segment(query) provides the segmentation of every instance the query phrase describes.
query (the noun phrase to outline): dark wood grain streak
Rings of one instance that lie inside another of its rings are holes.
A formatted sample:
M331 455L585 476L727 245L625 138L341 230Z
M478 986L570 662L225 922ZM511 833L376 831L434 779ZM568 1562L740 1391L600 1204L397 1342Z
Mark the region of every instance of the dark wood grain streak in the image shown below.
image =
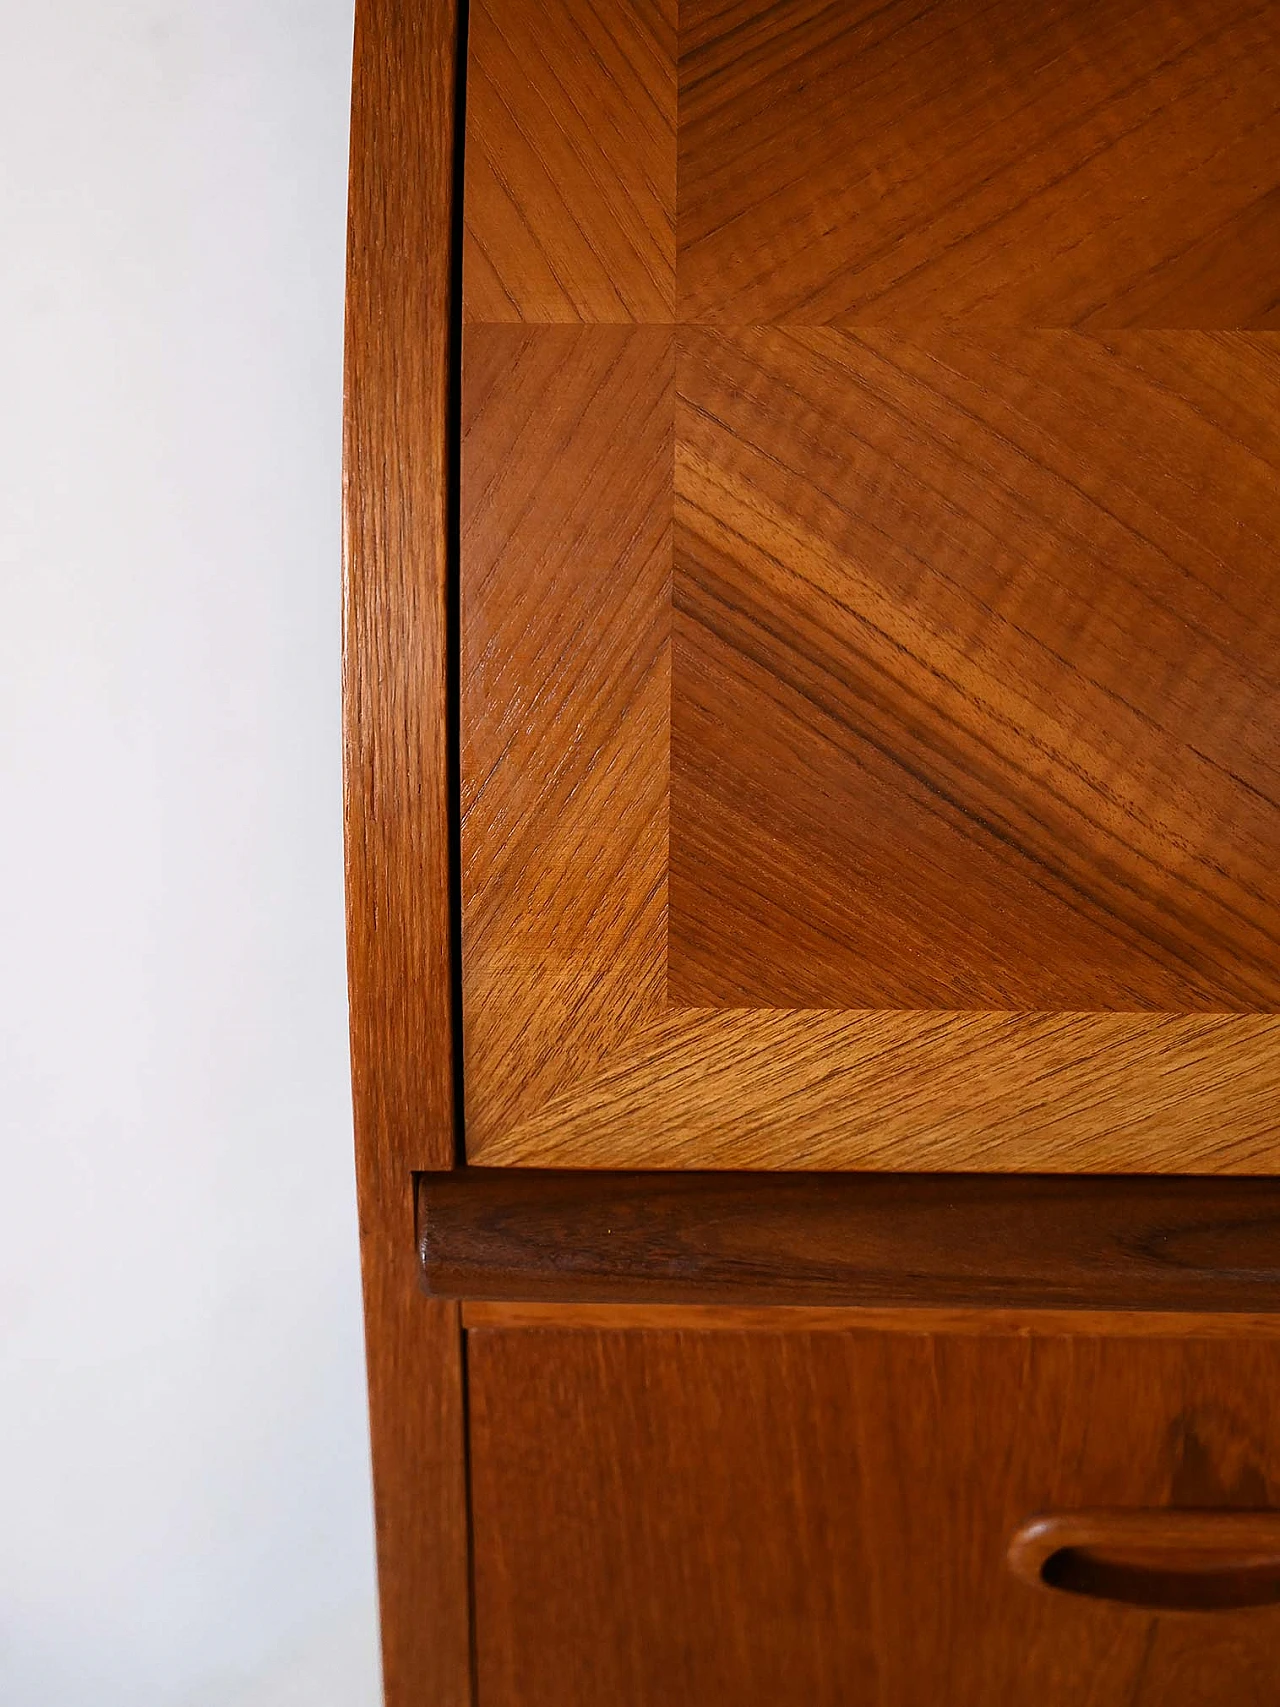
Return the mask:
M1244 1312L1280 1309L1280 1185L1276 1181L1110 1178L558 1172L470 1168L420 1181L419 1232L425 1289L439 1297L567 1302L966 1306Z
M663 1332L469 1331L480 1702L490 1707L992 1707L1275 1707L1280 1618L1276 1608L1176 1617L1026 1586L1005 1559L1011 1537L1036 1513L1125 1508L1269 1509L1280 1505L1280 1366L1275 1341L937 1335L927 1333Z
M415 1281L413 1169L452 1166L455 1150L450 952L447 668L447 473L455 79L458 15L454 0L360 0L356 16L350 181L344 456L344 699L348 944L353 1087L386 1707L470 1707L469 1577L461 1334L456 1307L424 1299Z

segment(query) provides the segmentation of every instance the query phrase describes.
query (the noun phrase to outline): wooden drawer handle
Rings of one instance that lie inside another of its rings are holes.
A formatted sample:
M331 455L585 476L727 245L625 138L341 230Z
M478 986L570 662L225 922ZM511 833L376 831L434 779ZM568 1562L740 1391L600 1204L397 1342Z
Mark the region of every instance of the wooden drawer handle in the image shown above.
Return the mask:
M1084 1510L1036 1516L1021 1527L1012 1538L1007 1555L1014 1573L1030 1584L1126 1605L1164 1610L1205 1611L1259 1607L1280 1603L1280 1511L1202 1510Z

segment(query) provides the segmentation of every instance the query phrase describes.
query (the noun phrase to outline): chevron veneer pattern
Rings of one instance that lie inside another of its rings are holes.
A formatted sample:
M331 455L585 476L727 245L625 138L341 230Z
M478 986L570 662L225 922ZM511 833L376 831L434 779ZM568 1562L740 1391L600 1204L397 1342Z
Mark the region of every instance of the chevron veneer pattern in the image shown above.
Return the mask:
M1280 409L1280 242L1275 10L1195 0L1173 7L683 2L678 20L641 0L556 1L484 0L473 12L467 141L461 603L464 1056L468 1157L525 1165L1268 1171L1280 1166Z
M1236 334L1013 332L908 337L894 332L755 328L681 334L677 472L670 974L673 999L690 1006L1256 1011L1280 1009L1280 718L1258 714L1280 704L1280 337Z

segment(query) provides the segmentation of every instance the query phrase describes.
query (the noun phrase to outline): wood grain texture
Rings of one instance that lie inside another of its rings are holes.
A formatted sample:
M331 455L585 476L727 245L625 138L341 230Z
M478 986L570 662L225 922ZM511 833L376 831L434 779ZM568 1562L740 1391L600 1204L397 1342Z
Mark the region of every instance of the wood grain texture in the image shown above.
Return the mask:
M1108 1507L1267 1508L1280 1497L1280 1462L1271 1425L1280 1377L1274 1343L864 1334L512 1332L469 1332L480 1699L490 1707L640 1707L804 1701L818 1707L989 1707L994 1701L1099 1707L1263 1707L1274 1699L1280 1616L1273 1609L1181 1619L1028 1589L1006 1565L1008 1539L1035 1512Z
M447 580L448 450L454 111L457 9L451 0L423 8L401 0L360 0L354 67L346 312L344 447L344 801L349 991L357 1146L364 1166L402 1190L410 1169L452 1166L455 1150L450 933Z
M629 374L637 407L604 390L565 357L588 332L527 331L519 363L478 327L464 472L464 743L468 911L492 918L490 963L467 941L468 1157L488 1165L1272 1172L1278 1163L1276 800L1277 346L1271 336L1033 333L973 335L691 330L680 332L674 639L670 700L654 675L628 708L622 659L656 656L670 625L666 555L645 574L619 567L663 518L659 390ZM467 805L496 764L500 781L484 817ZM671 739L670 843L662 804ZM569 955L575 997L560 997Z
M1273 1173L1280 1164L1280 720L1280 431L1276 256L1280 227L1275 13L1234 0L1060 7L685 1L678 11L678 106L668 107L676 18L624 0L537 15L525 0L487 0L473 21L467 212L472 227L464 369L461 705L467 1159L490 1166ZM679 161L677 296L640 298L661 269L636 261L672 207L671 112Z
M470 6L465 205L464 314L472 322L669 322L673 313L675 272L676 24L674 0L612 0L588 6L571 0L473 0Z
M1280 1314L1062 1309L1038 1310L1000 1308L763 1306L555 1303L467 1300L460 1305L463 1330L499 1329L532 1332L584 1329L624 1332L676 1331L682 1334L729 1332L779 1334L796 1332L871 1333L960 1336L1118 1338L1192 1340L1280 1339Z
M1280 54L1280 14L1248 0L1186 0L1174 7L1099 0L1028 6L1017 0L853 0L849 3L684 0L680 10L679 309L683 320L914 325L940 321L1029 326L1268 327L1280 326L1280 94L1272 68Z
M1280 998L1280 518L1280 338L1222 334L928 334L757 329L682 333L678 385L669 991L680 1007L1042 1010L1275 1011Z
M720 1303L734 1305L864 1305L1280 1312L1280 1184L1261 1180L935 1176L881 1177L844 1174L672 1173L605 1174L470 1168L422 1178L419 1195L419 1240L426 1290L439 1297L567 1302Z
M384 1699L386 1707L472 1707L469 1534L462 1332L457 1305L423 1297L414 1287L411 1256L405 1249L411 1206L405 1202L402 1225L391 1224L381 1239L366 1230L362 1247Z
M712 1011L675 1010L639 1030L584 1081L565 1090L482 1146L469 1147L470 1160L487 1166L828 1169L1083 1173L1275 1173L1280 1162L1280 1019L1275 1016Z
M461 654L463 945L468 1148L472 1157L567 1086L584 1080L642 1021L661 1010L665 980L673 358L671 334L662 328L469 328L463 372Z
M344 460L345 572L344 672L345 812L352 1072L386 1707L471 1707L469 1570L461 1332L456 1308L423 1298L415 1283L413 1169L452 1166L455 1150L450 965L446 617L447 426L453 130L457 13L451 0L424 7L395 0L360 0L356 13L349 223Z

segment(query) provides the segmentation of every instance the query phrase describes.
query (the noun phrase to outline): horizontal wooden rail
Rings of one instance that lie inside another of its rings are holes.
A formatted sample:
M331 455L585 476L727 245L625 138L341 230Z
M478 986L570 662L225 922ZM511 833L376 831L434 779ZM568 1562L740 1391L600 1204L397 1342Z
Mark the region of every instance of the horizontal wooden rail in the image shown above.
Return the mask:
M593 1302L936 1306L1266 1312L1280 1309L1280 1179L1221 1178L588 1172L468 1168L419 1178L419 1237L425 1290L447 1298L578 1303Z

